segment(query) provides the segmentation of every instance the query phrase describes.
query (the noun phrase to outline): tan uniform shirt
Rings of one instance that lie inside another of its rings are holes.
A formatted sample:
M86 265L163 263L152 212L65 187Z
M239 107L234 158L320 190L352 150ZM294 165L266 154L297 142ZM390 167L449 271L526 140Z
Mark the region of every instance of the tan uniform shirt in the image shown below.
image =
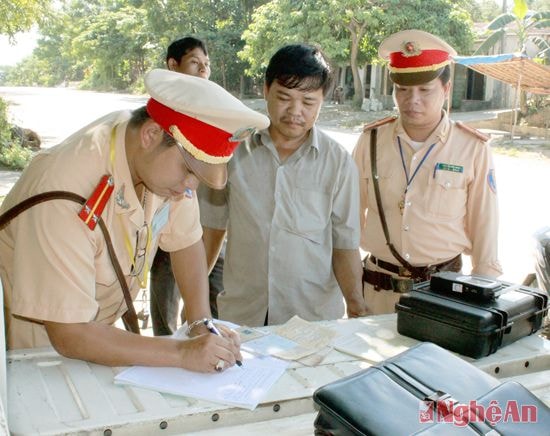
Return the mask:
M333 319L342 317L344 313L343 296L333 273L332 262L332 249L359 249L359 200L357 170L351 157L342 147L316 128L312 129L308 140L284 162L280 161L278 153L267 131L254 135L251 140L239 146L229 164L229 181L225 191L210 192L214 197L200 196L201 220L206 227L229 230L224 265L224 293L217 298L220 318L251 326L263 325L268 309L270 324L284 323L296 314L307 320Z
M122 292L107 252L103 235L98 225L92 232L77 215L81 205L65 200L53 200L36 206L22 213L0 234L0 273L4 287L8 348L24 348L50 345L42 320L66 323L83 323L91 321L111 324L126 311ZM195 243L202 236L197 199L172 202L148 192L144 199L137 199L126 158L124 139L129 112L115 112L104 117L79 131L57 146L42 152L36 156L6 198L1 208L2 212L34 194L55 190L72 191L86 198L90 197L103 174L112 174L115 182L114 191L102 215L110 233L117 255L134 298L140 289L139 280L129 274L137 242L137 233L145 226L151 233L151 242L147 255L150 265L158 243L167 251L174 251ZM110 154L113 128L115 131L113 160Z
M497 258L498 210L493 160L490 147L475 136L452 123L445 114L436 129L416 153L410 145L411 141L399 120L379 127L377 145L379 183L383 207L387 222L391 241L402 256L414 266L424 266L444 262L464 252L472 258L473 273L494 276L500 275L502 271ZM369 153L370 145L370 132L365 132L360 137L353 154L360 172L362 249L385 261L398 265L397 261L388 249L381 224L373 188ZM418 170L403 198L407 183L399 148L398 137L401 141L404 162L410 179L433 143L435 145ZM404 198L403 215L400 210L399 203Z

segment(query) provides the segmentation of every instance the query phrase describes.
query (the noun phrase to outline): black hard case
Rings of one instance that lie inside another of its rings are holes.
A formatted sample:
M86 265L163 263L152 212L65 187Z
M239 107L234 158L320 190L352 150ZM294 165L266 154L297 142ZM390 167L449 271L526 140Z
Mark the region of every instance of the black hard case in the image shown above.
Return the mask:
M550 427L550 410L546 405L520 384L513 382L502 383L464 360L432 343L422 343L406 351L367 369L323 386L314 392L313 397L318 413L315 422L315 435L321 436L368 435L395 436L416 434L427 435L478 435L482 434L505 435L547 435ZM492 423L477 413L479 419L471 419L467 426L457 426L453 420L444 422L435 415L431 421L421 420L420 414L424 401L453 401L456 405L448 413L456 413L457 405L471 405L472 400L486 409L493 403L504 409L510 400L521 406L534 405L537 409L537 422L513 422L502 419Z
M424 341L432 342L452 351L475 358L479 358L493 353L500 348L535 332L541 328L543 319L548 310L548 295L541 291L523 286L518 286L488 302L475 302L462 300L458 297L444 295L430 290L430 282L419 283L409 294L403 294L396 305L397 317L397 329L400 334Z

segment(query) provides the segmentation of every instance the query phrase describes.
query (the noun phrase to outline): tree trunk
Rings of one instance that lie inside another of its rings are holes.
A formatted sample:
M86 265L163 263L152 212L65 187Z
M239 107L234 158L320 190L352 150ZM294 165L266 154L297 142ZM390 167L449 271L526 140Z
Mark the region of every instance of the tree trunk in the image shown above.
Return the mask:
M359 70L357 64L357 60L359 48L359 44L362 37L365 25L360 25L356 20L352 19L349 25L349 28L351 36L351 46L350 61L353 80L354 88L353 107L357 109L361 108L363 101L363 86L359 74Z

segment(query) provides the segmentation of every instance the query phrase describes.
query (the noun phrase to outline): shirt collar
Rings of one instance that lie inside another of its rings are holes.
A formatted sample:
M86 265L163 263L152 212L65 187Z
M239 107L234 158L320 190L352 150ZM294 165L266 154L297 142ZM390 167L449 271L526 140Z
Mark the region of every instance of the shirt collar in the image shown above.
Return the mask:
M424 143L425 146L440 142L445 143L448 137L450 129L450 124L448 116L446 111L442 109L442 117L440 121L434 130L426 140ZM398 120L395 131L395 136L399 136L400 138L408 143L413 142L409 136L406 132L402 124L401 118L398 118Z
M319 135L319 130L315 124L310 131L308 136L304 142L297 151L299 154L299 156L303 156L307 151L311 150L316 154L313 156L317 157L319 153L320 146ZM270 135L268 129L264 129L257 132L253 135L251 143L255 146L267 146L275 153L275 147L272 140Z

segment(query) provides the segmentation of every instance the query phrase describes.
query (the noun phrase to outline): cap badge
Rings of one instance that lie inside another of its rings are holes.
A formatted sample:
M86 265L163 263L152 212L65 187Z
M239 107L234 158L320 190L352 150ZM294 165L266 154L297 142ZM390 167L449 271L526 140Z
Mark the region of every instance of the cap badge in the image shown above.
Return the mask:
M229 139L230 142L241 142L253 134L253 133L256 129L253 127L246 127L244 128L238 129Z
M422 50L419 48L417 43L412 41L407 41L402 44L402 49L401 51L404 57L408 57L417 56L421 54Z

